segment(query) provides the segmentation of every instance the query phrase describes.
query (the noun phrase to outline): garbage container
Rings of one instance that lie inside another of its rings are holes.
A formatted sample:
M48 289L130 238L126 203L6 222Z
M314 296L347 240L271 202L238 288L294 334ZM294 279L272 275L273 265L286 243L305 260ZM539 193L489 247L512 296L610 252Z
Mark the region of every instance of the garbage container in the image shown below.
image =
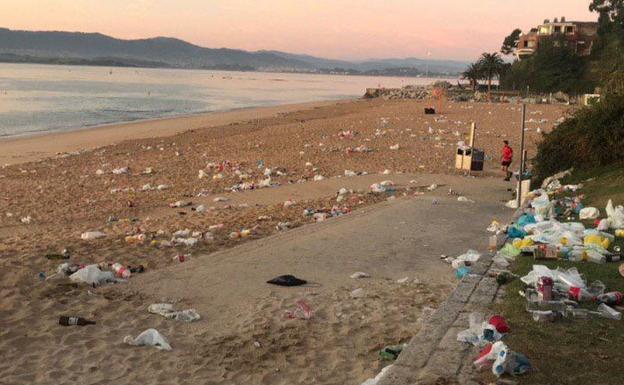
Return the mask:
M474 171L483 171L484 167L485 154L483 150L476 149L469 147L461 147L457 149L456 160L455 168L459 170Z
M470 171L483 171L484 169L484 165L485 155L484 151L477 149L473 149L471 162L470 165Z
M459 170L465 170L469 171L470 169L472 158L472 148L468 147L461 147L457 149L455 168Z

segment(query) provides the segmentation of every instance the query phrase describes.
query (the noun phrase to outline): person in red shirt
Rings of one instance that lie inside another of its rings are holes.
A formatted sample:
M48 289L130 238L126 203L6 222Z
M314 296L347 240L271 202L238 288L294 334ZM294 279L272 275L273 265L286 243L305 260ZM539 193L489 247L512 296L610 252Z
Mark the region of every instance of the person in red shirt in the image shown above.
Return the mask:
M513 160L513 149L509 146L509 142L507 140L503 140L504 146L502 150L502 155L501 159L502 171L505 172L506 178L505 176L505 181L510 181L512 174L509 170L509 168Z

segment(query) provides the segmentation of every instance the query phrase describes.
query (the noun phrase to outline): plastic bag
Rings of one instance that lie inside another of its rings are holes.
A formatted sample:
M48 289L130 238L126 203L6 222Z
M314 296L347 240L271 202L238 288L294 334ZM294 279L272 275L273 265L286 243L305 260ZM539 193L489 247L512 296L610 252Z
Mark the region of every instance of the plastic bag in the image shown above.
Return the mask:
M506 243L504 247L500 250L499 249L498 255L499 255L507 259L512 260L521 253L521 250L515 247L510 243Z
M620 205L614 208L612 200L609 200L606 209L607 216L609 219L611 226L611 228L618 229L624 228L624 206Z
M534 216L529 214L524 214L519 218L517 222L520 227L523 228L527 225L530 224L536 223L536 220Z
M172 350L172 348L166 339L155 329L150 328L146 330L140 334L135 338L129 335L123 338L123 342L130 345L137 346L152 346L160 350Z
M581 209L579 213L579 218L582 220L596 219L600 216L600 212L597 208L593 207L586 207L582 209Z
M175 311L172 304L164 303L157 304L153 304L148 307L148 312L155 314L158 314L168 319L172 319L178 321L191 322L201 319L200 315L193 309L188 309L180 311Z
M74 282L82 282L86 283L90 285L99 285L103 284L107 282L115 282L116 280L112 271L101 271L97 265L93 265L88 265L81 269L70 275L70 280Z

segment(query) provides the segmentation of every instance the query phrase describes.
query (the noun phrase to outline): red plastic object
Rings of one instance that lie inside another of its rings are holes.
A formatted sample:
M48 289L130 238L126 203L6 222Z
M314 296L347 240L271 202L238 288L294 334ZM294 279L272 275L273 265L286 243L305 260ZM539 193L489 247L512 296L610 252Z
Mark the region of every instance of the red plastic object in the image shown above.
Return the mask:
M503 317L499 315L495 315L490 318L489 323L490 324L495 327L498 332L501 333L509 333L510 329L506 321Z

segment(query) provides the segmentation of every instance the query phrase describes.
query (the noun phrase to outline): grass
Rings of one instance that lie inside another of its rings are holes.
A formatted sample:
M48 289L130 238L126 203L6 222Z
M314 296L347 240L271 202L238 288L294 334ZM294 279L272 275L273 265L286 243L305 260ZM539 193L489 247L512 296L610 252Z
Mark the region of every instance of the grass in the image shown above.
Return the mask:
M505 340L511 349L523 353L531 360L534 370L529 374L516 378L520 384L532 385L545 384L624 384L621 365L624 360L624 322L597 318L588 320L576 319L563 319L553 323L541 323L533 321L526 309L526 300L517 293L525 287L521 281L517 280L505 286L507 295L504 301L494 307L494 311L506 317L512 330ZM624 170L621 166L578 172L566 179L565 183L584 182L584 187L580 193L585 194L584 205L599 207L602 215L608 199L613 199L614 204L624 204ZM606 286L608 291L624 291L624 278L618 272L619 263L595 264L590 262L578 263L559 261L554 262L534 261L532 257L519 256L511 269L517 274L524 275L531 270L533 264L543 264L552 269L576 267L586 280L588 284L595 280L601 280ZM615 242L624 248L624 240L620 238Z

